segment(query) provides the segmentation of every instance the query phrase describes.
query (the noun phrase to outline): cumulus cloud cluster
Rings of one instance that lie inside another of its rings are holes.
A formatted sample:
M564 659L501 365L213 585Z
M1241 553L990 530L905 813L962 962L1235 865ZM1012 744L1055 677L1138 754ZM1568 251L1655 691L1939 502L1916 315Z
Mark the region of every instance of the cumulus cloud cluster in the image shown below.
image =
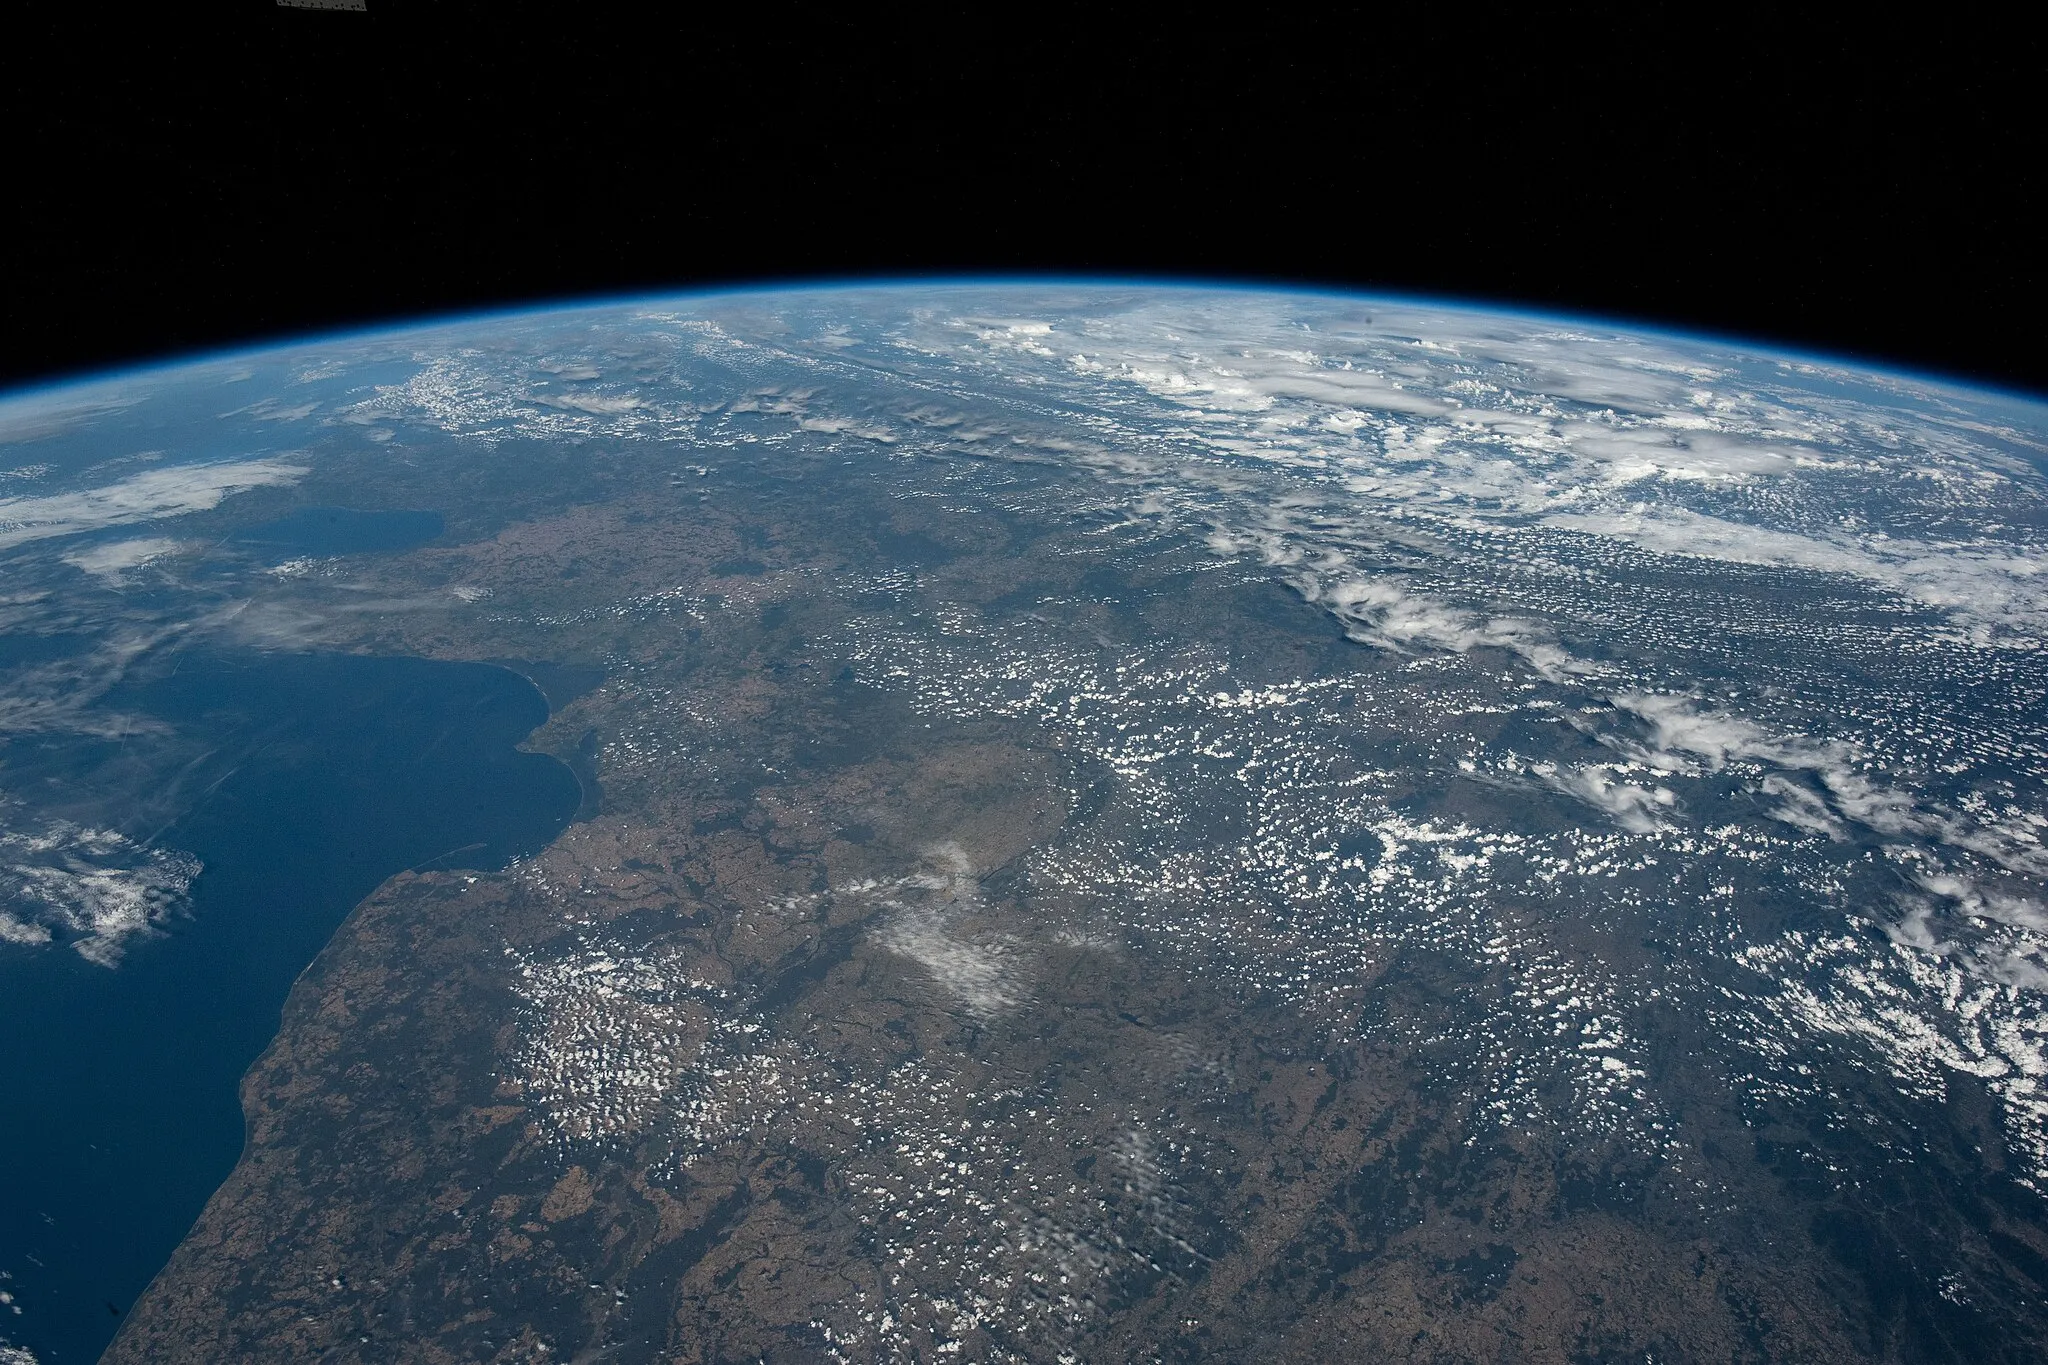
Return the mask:
M141 845L116 832L57 821L34 828L0 830L0 942L16 945L37 945L63 939L88 960L108 968L118 964L130 940L156 928L186 904L191 884L202 869L197 859L186 853Z

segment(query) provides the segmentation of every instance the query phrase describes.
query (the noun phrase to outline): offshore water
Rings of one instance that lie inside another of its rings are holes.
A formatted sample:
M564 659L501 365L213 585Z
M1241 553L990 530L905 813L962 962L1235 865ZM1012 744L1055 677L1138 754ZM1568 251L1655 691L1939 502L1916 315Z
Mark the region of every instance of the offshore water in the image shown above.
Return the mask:
M409 549L441 536L445 523L441 513L430 510L368 510L320 506L299 508L288 516L239 531L233 539L251 547L291 556L319 556Z
M549 712L535 684L507 668L414 660L248 653L184 658L173 673L121 690L102 705L162 720L204 748L203 778L161 829L123 831L202 860L189 907L159 934L131 941L118 968L95 966L60 943L0 956L0 1085L0 1286L14 1301L0 1309L0 1337L29 1348L47 1365L93 1361L239 1156L244 1134L237 1083L275 1031L286 992L354 905L387 877L410 867L493 867L550 842L577 810L581 792L569 767L515 747ZM66 755L43 753L32 767L59 782Z

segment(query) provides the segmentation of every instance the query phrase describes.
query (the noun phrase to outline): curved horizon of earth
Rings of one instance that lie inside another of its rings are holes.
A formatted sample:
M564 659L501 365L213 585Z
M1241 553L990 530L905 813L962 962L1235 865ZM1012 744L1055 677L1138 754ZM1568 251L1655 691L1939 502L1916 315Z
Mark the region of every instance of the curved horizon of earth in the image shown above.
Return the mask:
M1422 300L1173 285L962 281L619 300L308 340L0 397L0 964L16 1083L0 1138L0 1361L888 1359L2039 1360L2048 1329L2048 403L1732 342Z

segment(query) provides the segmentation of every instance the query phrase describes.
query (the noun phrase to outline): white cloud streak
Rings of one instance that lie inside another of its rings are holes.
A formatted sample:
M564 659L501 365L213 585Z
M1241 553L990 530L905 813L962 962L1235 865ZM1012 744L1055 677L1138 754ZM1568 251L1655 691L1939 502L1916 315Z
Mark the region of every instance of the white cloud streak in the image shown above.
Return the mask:
M141 523L212 509L232 494L253 488L294 483L308 472L306 466L275 458L153 468L113 484L55 494L0 498L0 549L42 539Z

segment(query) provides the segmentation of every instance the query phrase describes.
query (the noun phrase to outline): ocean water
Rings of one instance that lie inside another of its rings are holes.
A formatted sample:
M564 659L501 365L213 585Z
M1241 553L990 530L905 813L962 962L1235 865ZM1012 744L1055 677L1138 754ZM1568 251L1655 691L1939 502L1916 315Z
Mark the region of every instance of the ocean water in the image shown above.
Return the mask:
M246 653L185 657L170 674L123 688L102 704L166 721L202 752L167 824L127 834L201 859L188 908L157 934L130 940L117 967L94 964L62 943L0 953L0 1272L13 1302L0 1310L0 1338L27 1347L48 1365L93 1361L238 1157L243 1139L238 1080L276 1031L285 994L353 906L391 874L413 867L493 867L547 844L575 814L583 793L569 767L515 746L549 714L541 690L510 668L420 660ZM36 766L44 782L60 781L65 754L40 754Z
M430 510L367 510L321 506L300 508L285 517L247 528L235 535L234 540L279 556L323 556L405 550L423 544L442 534L445 524L441 513Z

